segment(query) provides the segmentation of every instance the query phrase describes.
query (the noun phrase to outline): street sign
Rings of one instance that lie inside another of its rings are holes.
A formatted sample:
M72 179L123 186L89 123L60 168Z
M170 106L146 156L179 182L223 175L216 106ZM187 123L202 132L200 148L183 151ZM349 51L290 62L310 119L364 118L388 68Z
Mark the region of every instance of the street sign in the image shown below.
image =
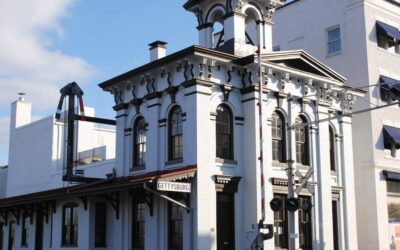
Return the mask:
M297 195L299 195L302 189L305 188L312 194L315 192L314 188L308 181L312 175L313 173L313 168L310 168L304 177L303 174L298 170L296 170L295 175L300 179L300 183L296 189L295 191Z
M176 182L158 181L157 184L157 190L162 191L178 192L191 193L191 184L189 183Z

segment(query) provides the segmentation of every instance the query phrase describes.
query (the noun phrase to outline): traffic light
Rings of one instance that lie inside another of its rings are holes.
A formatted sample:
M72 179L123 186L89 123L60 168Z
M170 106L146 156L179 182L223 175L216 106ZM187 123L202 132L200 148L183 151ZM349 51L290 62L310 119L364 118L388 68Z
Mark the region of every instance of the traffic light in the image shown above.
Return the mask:
M313 205L312 206L312 202L310 200L307 199L303 200L302 205L302 207L303 211L307 212L311 210Z
M282 206L282 200L279 198L273 198L270 203L270 206L273 211L276 212L280 210L281 210Z
M287 201L287 207L288 211L293 212L297 211L297 210L299 206L299 202L297 198L289 198Z

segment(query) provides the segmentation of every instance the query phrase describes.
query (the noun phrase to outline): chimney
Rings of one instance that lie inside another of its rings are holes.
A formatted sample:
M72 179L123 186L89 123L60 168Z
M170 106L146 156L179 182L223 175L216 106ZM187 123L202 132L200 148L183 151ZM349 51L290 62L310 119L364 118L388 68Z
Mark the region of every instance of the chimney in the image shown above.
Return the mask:
M150 49L150 60L151 62L162 58L166 56L166 44L168 43L161 41L156 41L150 44L149 43Z
M11 106L11 117L10 132L14 130L16 128L29 124L31 121L31 103L25 102L24 97L25 93L18 93L18 100L12 103Z

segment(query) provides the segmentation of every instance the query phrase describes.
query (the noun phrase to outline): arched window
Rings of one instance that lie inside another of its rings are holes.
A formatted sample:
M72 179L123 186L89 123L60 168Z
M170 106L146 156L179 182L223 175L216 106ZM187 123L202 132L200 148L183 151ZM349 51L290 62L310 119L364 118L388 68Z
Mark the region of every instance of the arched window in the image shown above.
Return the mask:
M300 125L307 122L307 120L302 116L298 116L295 121L295 124L300 126L295 126L295 134L296 154L296 162L301 164L304 165L309 165L309 145L308 130L308 126Z
M182 111L180 107L179 106L175 106L170 112L169 117L169 160L173 160L182 159L183 155L183 137L182 116Z
M286 155L285 130L284 121L283 117L280 113L276 112L275 111L272 115L272 157L274 161L283 162L287 161L286 160Z
M134 145L134 166L132 167L143 167L145 166L146 146L146 131L147 123L146 123L144 118L143 117L139 117L136 121L134 125L133 131Z
M223 159L227 159L232 160L234 159L233 152L233 120L232 113L229 107L225 105L221 105L217 107L216 126L216 156Z
M330 165L331 171L336 171L335 147L335 139L334 132L332 126L329 126L329 136L330 154Z

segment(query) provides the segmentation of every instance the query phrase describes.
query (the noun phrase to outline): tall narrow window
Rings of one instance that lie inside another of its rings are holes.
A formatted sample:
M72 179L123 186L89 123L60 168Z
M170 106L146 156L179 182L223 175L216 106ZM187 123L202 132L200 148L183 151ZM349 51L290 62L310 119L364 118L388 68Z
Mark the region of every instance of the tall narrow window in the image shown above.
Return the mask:
M107 231L107 207L106 203L102 202L98 202L95 206L95 247L106 247Z
M8 245L8 250L14 250L15 248L15 221L11 221L9 224L9 228Z
M297 126L295 126L295 133L296 153L296 162L303 165L309 165L309 149L308 140L309 142L308 135L308 126L305 126L301 124L308 122L304 119L305 118L301 116L297 118L295 122Z
M133 167L143 167L145 166L146 146L146 129L147 125L143 117L139 117L136 121L134 125L134 165Z
M22 228L22 233L21 242L21 246L26 247L28 247L29 239L29 226L31 218L26 214L23 215Z
M0 250L3 250L4 236L4 224L2 223L0 223Z
M77 212L78 206L77 204L68 204L63 207L62 233L62 245L65 246L77 246L78 244L78 216Z
M135 250L141 250L145 249L145 204L143 200L139 199L135 199L133 200L132 221L132 249Z
M169 119L169 160L173 160L182 159L183 155L183 136L182 111L180 107L179 106L175 106L170 112Z
M272 114L272 159L275 161L281 162L285 162L286 161L285 152L285 138L284 121L283 117L278 113L276 112Z
M216 125L216 156L220 158L225 159L233 160L233 120L232 113L229 107L225 105L221 105L217 108Z
M341 46L341 31L339 26L335 27L334 27L327 30L328 41L327 42L328 51L328 55L332 55L340 53L342 49Z
M329 126L329 134L330 152L330 165L331 171L334 171L335 173L336 169L335 146L335 137L332 126Z
M275 234L274 235L275 247L276 247L280 249L284 249L288 247L288 222L287 217L288 217L286 205L286 200L287 196L283 194L274 194L274 198L277 198L281 199L282 203L282 207L279 211L275 212L274 213L274 230Z
M183 250L183 217L184 212L183 208L174 203L169 202L168 209L168 249L171 250Z

